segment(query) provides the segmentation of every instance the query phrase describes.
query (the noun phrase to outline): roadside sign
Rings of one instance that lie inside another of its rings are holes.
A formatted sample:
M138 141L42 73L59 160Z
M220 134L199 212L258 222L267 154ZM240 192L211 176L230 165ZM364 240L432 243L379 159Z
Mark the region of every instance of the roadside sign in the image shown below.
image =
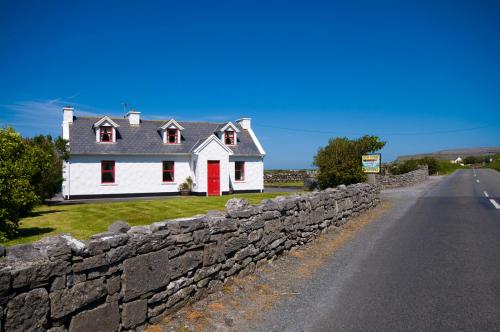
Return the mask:
M366 155L362 155L362 166L363 172L368 173L380 173L381 167L381 154L370 154Z

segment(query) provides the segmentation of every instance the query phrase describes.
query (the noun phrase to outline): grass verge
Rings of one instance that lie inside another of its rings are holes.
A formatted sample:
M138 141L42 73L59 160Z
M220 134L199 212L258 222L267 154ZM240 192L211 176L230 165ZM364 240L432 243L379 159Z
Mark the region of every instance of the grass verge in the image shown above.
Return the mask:
M39 206L29 216L21 220L18 237L1 244L8 246L25 243L33 242L45 236L51 236L62 233L68 233L79 239L87 239L94 234L106 231L108 226L116 220L122 220L128 222L131 226L144 225L163 220L184 217L206 213L210 210L223 210L227 201L232 198L246 198L250 204L258 204L263 199L268 199L291 193L274 192L272 193L238 194L218 197L198 197L192 196L150 200L139 200L120 202L71 205Z

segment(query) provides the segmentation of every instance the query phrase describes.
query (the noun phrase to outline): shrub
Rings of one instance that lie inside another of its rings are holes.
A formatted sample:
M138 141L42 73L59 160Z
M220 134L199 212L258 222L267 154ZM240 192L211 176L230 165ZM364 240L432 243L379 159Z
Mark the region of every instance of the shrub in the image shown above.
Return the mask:
M0 128L0 242L12 237L16 234L19 219L31 211L34 206L38 203L40 198L36 195L34 186L31 181L36 172L32 158L33 154L31 147L23 142L21 136L11 128Z
M51 136L37 136L31 139L24 139L13 129L9 127L0 129L0 241L15 236L18 225L19 219L29 214L35 205L59 192L62 184L62 160L68 157L66 142L59 138L54 142Z
M330 139L328 145L319 149L317 154L314 158L314 165L318 167L318 173L317 178L320 188L334 187L341 184L350 184L366 181L366 174L362 171L361 158L363 154L371 153L380 150L385 144L385 142L381 142L377 136L364 136L358 139L352 140L345 137L341 138Z

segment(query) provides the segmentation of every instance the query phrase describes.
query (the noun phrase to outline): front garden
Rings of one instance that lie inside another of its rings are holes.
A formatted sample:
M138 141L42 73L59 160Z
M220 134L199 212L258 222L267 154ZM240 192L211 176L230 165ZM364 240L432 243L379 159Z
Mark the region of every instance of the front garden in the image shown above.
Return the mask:
M68 233L79 239L87 239L94 234L106 231L108 226L117 220L123 220L133 226L150 224L161 220L192 216L198 214L204 214L211 210L223 210L227 201L232 198L246 198L250 204L258 204L263 199L268 199L288 193L274 192L271 193L240 194L224 196L197 197L193 196L159 199L140 200L106 203L98 203L71 205L55 205L51 206L43 205L34 209L28 217L21 219L18 235L2 244L8 246L25 243L33 242L43 237L64 233Z

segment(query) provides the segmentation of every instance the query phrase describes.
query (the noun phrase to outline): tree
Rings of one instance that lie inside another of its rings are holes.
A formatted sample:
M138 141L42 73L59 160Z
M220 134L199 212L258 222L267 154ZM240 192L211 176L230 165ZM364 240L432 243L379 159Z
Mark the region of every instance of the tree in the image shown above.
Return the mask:
M465 164L469 165L474 164L478 162L476 157L472 156L469 156L464 159L464 164Z
M32 154L29 146L24 143L20 135L10 127L6 128L0 128L0 242L12 237L16 234L19 219L30 211L39 202L39 198L36 194L31 181L35 172L31 158Z
M19 219L29 214L35 205L42 202L60 191L62 180L62 161L68 158L67 142L59 137L55 142L50 135L46 136L40 135L30 139L24 139L12 128L0 128L0 241L15 236L18 226Z
M63 179L62 176L62 164L63 160L67 160L68 156L66 141L59 137L56 141L53 141L51 136L39 135L25 141L31 146L30 151L32 155L31 155L34 172L31 181L35 188L35 191L42 201L51 198L56 194L60 192Z
M336 186L342 184L350 184L366 181L366 176L362 170L361 157L364 154L376 152L384 146L385 142L380 141L378 137L367 135L357 139L352 140L345 137L330 139L328 145L319 149L317 154L314 158L314 165L318 167L318 183L321 189Z

